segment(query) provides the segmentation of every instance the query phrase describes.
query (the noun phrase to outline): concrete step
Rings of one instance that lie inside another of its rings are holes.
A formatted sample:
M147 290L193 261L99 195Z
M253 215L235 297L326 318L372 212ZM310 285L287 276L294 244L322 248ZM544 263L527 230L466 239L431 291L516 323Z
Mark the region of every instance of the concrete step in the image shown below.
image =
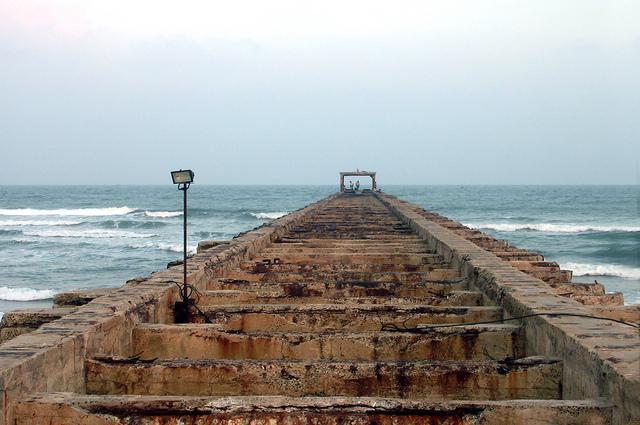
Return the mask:
M322 214L311 216L303 221L300 226L313 227L324 227L347 226L360 227L364 226L368 227L374 225L385 228L390 227L403 226L403 224L398 218L391 215L384 209L364 214L360 211L353 209L353 214L345 211L336 211L331 214ZM350 215L347 218L346 214Z
M398 244L424 244L423 238L413 235L405 235L401 236L391 235L389 237L363 238L364 239L354 238L303 238L281 237L276 239L272 246L285 246L288 244L298 244L302 243L307 244L317 244L318 246L363 245Z
M611 405L596 400L513 400L497 401L431 400L408 400L400 398L358 397L303 397L297 398L278 396L218 397L160 396L122 396L84 395L69 393L32 394L19 402L15 409L16 425L66 425L70 424L113 425L137 424L142 425L214 424L218 425L303 424L412 425L421 424L532 425L552 424L557 425L601 425L611 423Z
M61 307L52 309L27 309L10 311L5 313L0 321L0 343L10 340L22 334L31 332L37 329L44 324L51 322L75 311L78 307Z
M321 272L310 271L297 273L295 272L276 272L256 273L245 271L235 271L231 270L222 272L220 277L251 282L280 282L284 283L295 282L311 282L315 281L330 282L359 281L372 282L391 282L406 283L429 282L445 282L460 281L464 279L457 271L450 269L437 269L429 272L392 272L388 271L374 272L351 271Z
M484 234L480 231L476 229L471 229L466 227L458 228L453 227L449 229L454 233L468 240L475 237L478 238L486 237L488 236Z
M197 249L197 253L199 254L219 246L222 245L226 245L230 243L230 241L226 240L200 240L202 241L198 242Z
M555 270L560 270L560 266L557 262L553 261L537 261L533 262L523 261L517 262L519 261L513 261L509 263L520 270L526 270L527 268L536 269L543 269L545 268Z
M63 307L71 307L84 305L97 298L114 292L118 288L94 288L92 289L80 290L64 292L56 294L53 299L54 308Z
M320 254L308 253L310 254L288 254L285 258L280 258L280 262L284 264L339 264L343 265L358 264L379 264L418 265L434 263L440 263L442 259L441 255L433 254L363 254L358 253ZM277 257L261 253L254 258L254 262L274 261Z
M543 281L551 284L564 283L570 283L572 278L572 270L557 270L551 269L541 268L539 269L531 269L524 272L528 274Z
M544 261L544 257L540 254L529 252L517 252L498 250L497 251L491 250L493 254L499 257L505 261L530 261L528 262L537 261Z
M154 359L252 359L269 360L273 359L294 360L344 360L363 361L386 360L497 360L522 357L524 353L519 327L512 325L484 325L438 328L424 334L404 332L322 333L249 333L227 332L217 325L193 324L176 325L144 324L133 328L133 352L143 360Z
M489 251L494 250L503 250L508 247L508 241L504 240L500 240L484 235L480 236L475 236L468 238L469 241Z
M560 266L557 262L549 261L537 261L533 262L529 261L524 261L514 260L509 262L509 264L518 269L522 271L526 272L530 270L560 270Z
M469 400L495 399L561 399L562 365L560 361L538 358L529 358L506 361L426 361L404 362L393 361L381 362L335 362L232 360L158 360L150 362L115 358L86 360L86 392L94 394L184 395L194 396L283 395L294 397L311 396L342 396L397 397L408 399L431 398L451 398Z
M327 247L287 246L284 247L278 246L271 247L261 251L261 255L268 256L284 256L306 254L320 254L331 255L354 254L365 254L370 255L375 254L379 255L386 254L433 254L424 244L420 245L406 245L401 244L394 246L387 246L383 245L373 246L369 245L351 246Z
M594 306L624 306L624 295L620 292L614 292L600 295L582 294L574 294L569 297L585 305Z
M382 324L390 323L412 327L422 324L448 324L478 322L500 320L503 312L501 307L459 307L418 305L344 304L306 304L288 305L284 304L248 305L222 305L208 306L200 304L200 308L207 316L212 323L220 325L225 331L248 332L325 332L329 331L366 332L380 331ZM197 314L194 318L195 323L204 323L204 318Z
M337 296L307 296L303 290L300 294L286 292L282 290L271 290L250 291L236 290L210 290L200 292L199 303L203 305L250 304L395 304L399 305L412 304L423 304L435 306L479 306L483 304L483 293L474 291L453 291L446 295L432 295L421 297L370 296L358 297L345 297L342 293Z
M323 239L312 239L296 240L288 239L284 241L281 239L274 242L270 248L290 249L293 248L332 248L336 249L345 248L351 249L401 248L405 247L414 248L427 248L426 243L420 239L411 239L406 238L399 240L379 240L375 241L365 240L347 240L337 239L333 240Z
M344 227L342 228L327 230L319 230L296 228L290 230L284 237L295 238L332 239L367 239L375 240L382 239L386 240L390 237L397 236L400 240L402 237L414 235L410 230L392 230L388 229L382 230L366 229L351 227Z
M605 295L605 289L604 285L597 283L575 283L565 283L551 284L556 294L563 296L584 295Z
M640 305L620 305L616 306L591 306L592 310L595 315L625 321L629 323L640 324Z
M410 229L401 222L394 220L386 220L382 219L380 223L373 220L367 221L363 221L358 223L345 221L338 221L332 218L323 222L321 219L316 219L304 223L298 226L289 229L289 233L295 234L306 233L320 233L324 234L329 233L360 232L367 232L367 234L396 234Z
M366 228L387 230L388 229L404 228L405 224L401 222L398 218L391 215L382 213L378 214L374 213L363 214L354 210L354 215L345 212L337 212L333 214L313 216L301 223L296 228L313 229L325 229L344 228L348 227L353 228ZM345 213L350 215L345 217Z
M315 296L332 298L347 297L391 296L396 297L428 297L433 296L442 297L449 296L452 292L467 290L468 286L465 281L457 281L452 283L434 282L403 283L395 282L367 281L319 281L316 277L315 281L290 283L290 282L277 282L271 281L259 282L236 279L217 279L207 282L208 290L270 291L274 291L289 297L311 297Z
M377 226L373 227L369 226L353 226L347 225L345 226L329 226L313 227L295 228L291 229L284 235L285 237L300 238L304 239L308 238L321 239L359 239L363 238L378 239L386 239L391 236L398 236L400 240L403 237L410 236L413 234L408 227L396 226Z
M357 272L362 273L387 273L391 272L398 273L436 273L440 272L449 273L456 276L460 276L459 272L451 268L450 264L442 260L436 263L419 265L387 264L357 264L353 265L333 264L317 264L313 263L305 264L289 264L277 262L274 264L273 260L280 260L276 258L263 262L249 261L241 263L237 269L255 274L268 273L353 273Z

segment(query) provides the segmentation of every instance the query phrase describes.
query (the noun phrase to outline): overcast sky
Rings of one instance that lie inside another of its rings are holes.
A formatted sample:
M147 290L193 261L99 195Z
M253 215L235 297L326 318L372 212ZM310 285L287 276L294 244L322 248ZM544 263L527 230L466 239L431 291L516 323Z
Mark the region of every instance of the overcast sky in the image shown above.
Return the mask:
M447 183L523 184L637 183L640 149L640 0L525 0L312 1L293 0L175 1L147 0L0 0L0 184L31 183L167 183L169 169L193 167L199 183L336 183L338 171L358 168L378 171L380 183L438 184Z

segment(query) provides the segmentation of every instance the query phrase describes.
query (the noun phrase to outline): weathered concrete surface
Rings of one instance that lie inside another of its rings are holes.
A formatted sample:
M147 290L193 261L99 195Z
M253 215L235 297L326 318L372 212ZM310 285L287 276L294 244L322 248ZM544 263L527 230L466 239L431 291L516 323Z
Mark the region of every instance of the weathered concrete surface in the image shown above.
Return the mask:
M79 306L84 305L99 297L107 295L118 289L116 288L92 288L94 289L72 291L59 293L55 295L53 300L54 308L62 307Z
M528 353L564 359L563 397L568 399L585 398L605 398L613 401L614 423L624 424L640 420L640 335L637 330L623 325L600 320L563 317L537 317L524 320ZM572 299L558 299L552 288L544 284L539 280L514 268L496 256L452 232L435 221L428 220L434 216L415 206L385 195L380 195L381 200L400 216L417 233L423 236L431 248L456 264L469 276L473 277L472 286L481 290L512 316L556 311L588 315L591 311Z
M199 254L203 253L203 252L221 245L229 244L231 242L227 241L205 240L198 242L197 249L197 254Z
M68 391L83 392L85 387L84 377L85 358L107 353L130 355L132 346L131 331L139 322L173 322L171 308L176 297L175 283L181 281L181 269L172 268L165 271L154 273L145 279L135 279L124 286L79 308L73 313L43 326L31 333L20 336L0 345L0 379L3 395L0 399L0 424L13 424L15 402L27 395L39 392ZM237 236L229 245L218 246L190 259L189 280L204 290L207 275L214 271L219 272L235 266L263 248L274 239L281 236L290 225L316 207L315 203L307 207L249 233Z
M284 395L293 397L312 396L340 396L395 397L407 399L434 398L477 399L558 399L561 395L562 362L536 358L528 358L512 361L477 361L351 362L278 361L180 360L144 361L120 359L89 360L87 364L87 392L95 394L186 395L210 396L257 395Z
M631 323L640 324L640 305L631 305L627 306L593 306L592 309L596 315L624 321Z
M475 229L470 228L455 221L432 212L426 211L415 206L409 206L413 211L432 222L436 223L456 234L492 253L498 257L508 262L526 273L543 280L558 289L556 293L573 299L583 304L597 306L604 305L611 306L624 304L622 293L615 293L605 294L602 286L602 293L592 293L583 290L585 284L572 282L572 272L568 270L561 270L557 264L552 262L544 262L544 257L537 253L509 246L507 241L498 240ZM544 270L540 265L544 267L545 263L550 269ZM601 285L595 283L596 287Z
M332 425L344 424L367 425L412 425L416 424L451 425L601 425L610 423L610 409L603 403L588 401L525 400L521 401L457 401L407 400L389 398L337 397L307 397L299 398L267 396L217 398L142 396L84 396L65 393L29 397L17 407L17 425L59 425L76 424L99 425L129 424L170 425L194 424L235 425L305 424ZM36 409L41 409L36 416Z
M200 293L200 304L209 306L222 305L237 305L254 304L258 305L283 304L380 304L406 305L421 304L432 306L479 306L483 304L483 294L478 291L451 291L445 294L440 293L411 297L394 296L390 298L389 294L377 296L347 296L344 292L328 294L326 293L310 295L308 285L297 285L298 291L287 291L281 287L265 289L243 290L207 290Z
M623 306L624 302L624 298L623 294L619 292L609 293L600 295L586 294L572 294L570 297L584 305L600 307L601 306Z
M586 323L574 318L537 318L503 323L473 324L469 321L491 321L533 311L586 311L584 306L555 292L570 285L570 273L538 256L446 220L446 228L424 216L430 214L391 197L370 194L335 196L195 255L188 262L189 281L201 292L197 305L215 323L192 323L205 320L193 309L191 323L173 325L172 308L181 269L176 267L132 283L1 347L0 362L4 362L5 423L53 424L66 423L115 424L293 423L566 424L622 424L634 417L638 393L633 390L634 375L620 376L621 370L634 362L632 352L617 349L611 337L628 349L628 331L596 321ZM533 396L522 403L514 399ZM107 394L82 395L88 391Z
M519 327L511 325L487 325L456 328L439 328L427 334L396 332L320 333L247 333L225 332L215 325L140 325L133 329L134 353L142 359L239 359L338 360L418 360L423 359L446 360L480 360L522 357L525 353L518 337Z
M74 308L60 308L56 309L28 309L11 311L4 314L0 322L0 344L22 334L34 331L44 324L48 323L74 311Z
M405 265L421 265L438 263L442 260L439 256L428 254L387 254L377 253L355 254L351 253L333 254L324 254L320 253L310 254L293 254L287 257L287 264L300 264L305 265L310 263L318 265L339 263L343 265L355 265L362 264L366 265L372 263L384 265L394 265L398 264ZM279 258L269 253L256 257L256 262L272 261Z
M360 270L355 268L351 270L335 271L325 271L321 269L288 271L281 268L275 270L256 266L255 271L248 272L243 270L226 272L224 281L253 282L282 283L318 283L317 273L323 273L323 283L333 283L345 285L360 283L360 286L375 286L385 283L433 283L437 285L460 283L459 288L466 288L467 284L465 280L457 271L449 269L434 269L430 271L394 271L379 267L379 271ZM208 289L223 289L217 285L220 281L211 281L208 285Z
M251 332L326 332L331 331L354 332L363 332L380 331L380 323L396 323L411 327L427 323L439 324L450 323L464 323L497 320L502 319L502 308L490 306L470 307L460 307L416 305L374 304L343 304L265 305L254 305L234 306L216 305L202 309L212 323L219 324L224 331ZM204 323L204 318L197 316L193 320L198 323Z
M270 282L265 281L264 275L271 275L271 272L257 275L254 280L233 278L213 279L206 285L209 290L241 290L245 291L270 290L292 297L298 297L319 296L335 298L346 297L362 297L377 296L412 297L447 296L454 292L468 289L468 284L462 278L454 281L442 280L438 281L420 280L419 276L404 276L405 279L400 279L392 273L372 273L368 275L357 276L361 279L353 280L351 275L346 276L348 280L336 280L330 272L319 281L310 274L307 280L296 278L285 278L293 283L283 282L277 278ZM228 274L237 275L236 271L227 273Z

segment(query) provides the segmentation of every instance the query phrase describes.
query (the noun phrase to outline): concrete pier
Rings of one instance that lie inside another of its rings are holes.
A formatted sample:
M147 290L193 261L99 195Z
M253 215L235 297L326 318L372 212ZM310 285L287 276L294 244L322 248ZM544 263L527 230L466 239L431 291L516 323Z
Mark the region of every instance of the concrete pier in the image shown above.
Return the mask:
M181 268L177 265L75 305L33 331L10 340L0 346L3 424L274 424L628 424L640 421L640 335L637 329L602 319L539 316L502 322L518 315L557 312L635 319L633 310L623 309L599 284L573 284L571 272L541 257L380 192L337 194L222 244L208 244L189 260L189 282L199 290L196 302L206 319L193 308L189 324L175 324L172 309L177 297L176 283L181 283Z

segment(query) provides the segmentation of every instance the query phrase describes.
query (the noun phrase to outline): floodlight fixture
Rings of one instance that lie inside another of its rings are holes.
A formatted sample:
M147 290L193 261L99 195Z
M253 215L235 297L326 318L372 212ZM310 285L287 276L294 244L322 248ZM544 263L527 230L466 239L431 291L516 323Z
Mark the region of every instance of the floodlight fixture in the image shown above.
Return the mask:
M180 169L180 170L171 172L172 179L174 184L183 185L188 185L192 183L194 178L194 172L191 170L184 170Z
M187 281L187 198L187 192L194 179L194 172L191 170L181 170L171 172L173 183L178 185L178 190L183 190L183 277L183 284L180 290L180 296L182 301L175 303L175 321L178 323L184 323L188 322L190 295L191 291Z

